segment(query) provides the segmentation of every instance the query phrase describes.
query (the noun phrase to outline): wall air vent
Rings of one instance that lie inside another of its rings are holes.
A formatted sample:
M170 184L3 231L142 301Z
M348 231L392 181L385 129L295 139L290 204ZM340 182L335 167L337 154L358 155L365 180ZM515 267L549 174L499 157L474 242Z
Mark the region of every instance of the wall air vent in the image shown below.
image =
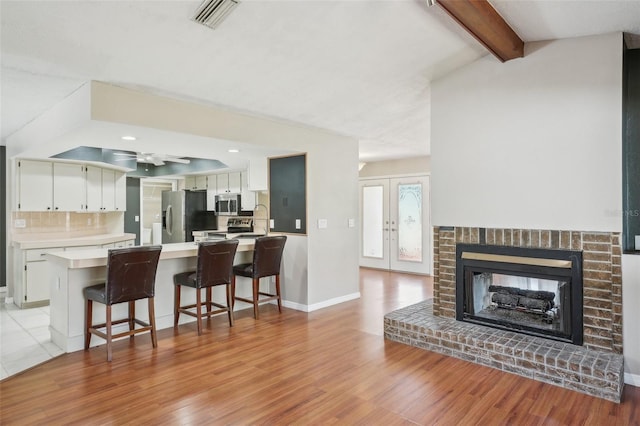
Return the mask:
M209 27L215 29L228 15L239 3L239 1L233 0L205 0L198 8L192 18L193 21Z

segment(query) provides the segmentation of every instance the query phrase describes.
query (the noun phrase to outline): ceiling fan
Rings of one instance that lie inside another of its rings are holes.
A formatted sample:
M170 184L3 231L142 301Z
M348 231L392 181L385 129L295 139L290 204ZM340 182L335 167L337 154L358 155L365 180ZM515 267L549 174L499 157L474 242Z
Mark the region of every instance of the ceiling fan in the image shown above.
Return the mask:
M135 156L138 163L146 163L153 164L156 166L160 166L165 165L165 162L172 162L184 164L189 164L191 160L177 156L174 156L166 154L153 153L141 152L135 153L115 153L115 155L126 156L130 158Z

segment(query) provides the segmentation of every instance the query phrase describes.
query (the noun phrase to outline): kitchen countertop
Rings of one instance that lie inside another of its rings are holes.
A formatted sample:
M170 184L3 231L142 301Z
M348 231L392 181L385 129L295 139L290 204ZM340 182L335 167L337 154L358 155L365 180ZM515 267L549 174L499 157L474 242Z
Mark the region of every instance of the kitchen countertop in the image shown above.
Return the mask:
M13 236L11 244L14 247L20 249L35 249L59 247L75 247L108 244L121 241L135 240L136 235L131 233L118 233L116 234L105 234L77 237L58 236L44 237L40 234L21 234Z
M107 264L107 259L108 249L104 248L99 249L85 250L70 250L62 252L47 253L47 260L64 265L70 269L86 268L104 266ZM197 243L193 242L186 242L184 243L176 243L162 244L162 248L160 260L193 257L197 257ZM255 239L244 239L239 241L237 252L253 251Z

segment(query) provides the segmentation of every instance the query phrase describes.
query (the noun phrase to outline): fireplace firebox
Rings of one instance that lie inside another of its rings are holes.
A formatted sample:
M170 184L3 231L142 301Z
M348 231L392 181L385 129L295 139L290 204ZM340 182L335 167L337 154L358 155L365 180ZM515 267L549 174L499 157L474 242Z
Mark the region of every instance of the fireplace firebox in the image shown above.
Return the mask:
M582 299L582 252L578 251L467 244L458 244L456 248L456 319L548 338L579 345L583 344Z

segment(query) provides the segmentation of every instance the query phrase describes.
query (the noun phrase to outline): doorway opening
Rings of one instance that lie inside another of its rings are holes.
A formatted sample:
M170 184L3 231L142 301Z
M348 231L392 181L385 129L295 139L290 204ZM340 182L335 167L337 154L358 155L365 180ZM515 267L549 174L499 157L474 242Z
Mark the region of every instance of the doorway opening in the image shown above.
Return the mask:
M361 225L360 266L381 269L423 274L431 274L431 240L429 175L403 177L378 179L361 179L360 184L360 211Z

